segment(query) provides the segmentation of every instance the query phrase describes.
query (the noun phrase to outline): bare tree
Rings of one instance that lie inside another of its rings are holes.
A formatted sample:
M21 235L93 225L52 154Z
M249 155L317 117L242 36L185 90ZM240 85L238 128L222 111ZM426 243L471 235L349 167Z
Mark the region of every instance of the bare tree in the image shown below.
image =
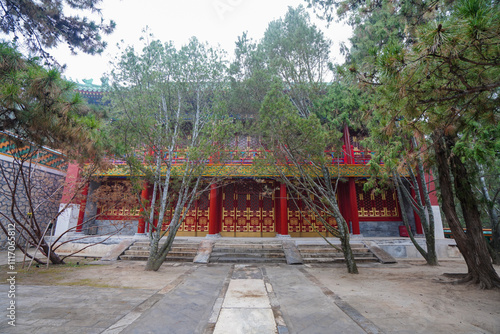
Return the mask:
M411 182L396 171L393 172L393 184L396 186L399 203L403 207L404 203L408 203L417 214L421 221L426 242L426 249L422 248L416 239L409 225L409 221L407 215L407 211L403 209L402 218L408 232L410 238L413 244L429 265L438 265L437 255L435 245L435 227L434 216L427 186L424 175L424 170L423 165L419 159L417 162L418 173L416 176L412 167L407 165L408 178ZM410 189L413 190L414 196L411 192Z
M225 118L221 94L224 86L225 66L221 52L193 39L187 45L178 50L170 43L161 44L158 40L148 43L139 56L132 48L128 48L116 64L113 74L115 83L112 94L112 102L115 119L111 127L115 134L117 151L127 162L130 169L130 175L137 175L141 184L147 182L152 186L152 196L150 201L142 204L148 221L151 250L145 270L158 270L171 248L176 234L193 202L206 187L203 177L209 157L220 150L219 146L231 132L223 129L233 121ZM160 245L161 238L166 236L166 241Z
M273 167L280 178L295 195L300 196L308 209L312 211L329 232L340 239L341 246L349 273L358 273L356 265L349 242L350 238L348 225L340 211L336 197L339 179L340 175L332 175L330 169L333 160L324 153L328 147L334 147L340 143L340 132L329 129L327 124L321 124L318 118L312 113L307 117L302 117L284 93L282 84L276 84L267 95L260 112L260 128L265 145L267 158L264 163ZM328 217L334 217L337 223L336 227L329 224Z
M4 206L0 212L1 219L0 228L5 234L9 236L9 230L15 230L15 242L16 248L21 250L28 257L40 264L64 264L64 259L96 244L92 243L84 248L70 254L62 256L58 254L58 250L62 245L89 237L90 236L79 236L69 237L69 232L76 232L77 226L71 227L64 231L54 240L50 241L51 230L58 218L73 201L81 201L81 192L85 184L89 182L97 166L89 164L80 178L73 186L70 201L59 211L59 203L63 190L66 185L62 176L56 177L44 170L38 162L39 157L47 154L46 149L25 142L18 150L23 154L13 154L10 160L1 161L0 166L1 184L0 193ZM93 216L84 221L80 226L84 226L91 220L97 218ZM35 255L39 252L50 261L45 261ZM62 242L62 237L68 237ZM29 249L35 248L34 253Z

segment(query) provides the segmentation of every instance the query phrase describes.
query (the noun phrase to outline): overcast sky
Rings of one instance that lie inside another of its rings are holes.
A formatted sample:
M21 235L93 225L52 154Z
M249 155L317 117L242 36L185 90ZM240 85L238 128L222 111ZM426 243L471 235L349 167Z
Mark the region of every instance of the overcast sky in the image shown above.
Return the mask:
M94 79L94 83L99 84L101 76L110 70L109 63L118 53L116 44L123 40L125 44L136 46L139 50L143 44L139 40L142 30L148 25L155 38L164 42L172 40L178 48L186 43L191 36L195 36L201 41L205 41L214 46L219 45L232 56L236 39L246 30L249 36L256 40L261 39L270 21L286 16L288 6L296 7L301 4L306 5L305 1L301 0L140 0L104 0L101 5L103 18L114 20L117 25L113 34L104 37L109 45L102 55L90 56L81 53L75 56L70 54L66 46L62 45L56 50L50 51L59 62L67 64L67 68L64 74L67 78L73 80ZM338 51L340 41L347 41L351 33L350 27L339 24L333 24L328 27L321 21L316 19L311 10L310 15L314 23L323 30L326 36L334 41L332 56L338 62L343 60Z

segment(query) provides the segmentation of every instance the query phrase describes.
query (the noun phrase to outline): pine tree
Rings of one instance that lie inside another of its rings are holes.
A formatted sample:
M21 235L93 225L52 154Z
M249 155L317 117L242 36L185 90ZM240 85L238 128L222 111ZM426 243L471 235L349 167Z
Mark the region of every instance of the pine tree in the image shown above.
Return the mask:
M67 44L72 52L79 50L89 54L101 53L106 46L106 42L102 40L101 34L109 34L114 30L115 24L112 20L106 24L102 18L100 22L95 22L87 18L74 15L68 15L64 13L64 5L74 11L96 13L101 14L98 6L102 0L75 1L71 0L46 0L42 1L24 0L0 0L0 30L8 36L13 36L15 41L19 41L28 47L30 51L45 58L51 58L46 50L55 47L62 42Z

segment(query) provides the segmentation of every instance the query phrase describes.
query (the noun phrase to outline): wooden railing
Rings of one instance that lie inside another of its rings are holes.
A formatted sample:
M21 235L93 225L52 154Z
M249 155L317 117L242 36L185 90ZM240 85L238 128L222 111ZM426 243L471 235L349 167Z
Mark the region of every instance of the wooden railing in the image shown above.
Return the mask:
M371 161L372 157L374 154L374 152L370 151L355 151L354 150L353 155L354 164L360 164L364 165Z

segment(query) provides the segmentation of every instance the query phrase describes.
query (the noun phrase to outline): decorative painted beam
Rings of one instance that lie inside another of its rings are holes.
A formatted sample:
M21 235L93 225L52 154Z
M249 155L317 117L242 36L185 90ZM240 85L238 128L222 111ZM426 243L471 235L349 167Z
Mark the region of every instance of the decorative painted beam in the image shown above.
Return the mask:
M202 175L208 177L216 177L220 176L229 177L275 177L279 175L273 166L239 165L222 165L208 164L203 170ZM332 175L337 175L341 177L370 177L369 166L365 165L349 164L339 164L335 165L331 165L329 169ZM124 177L130 176L129 168L125 165L115 165L110 169L103 171L97 173L97 176ZM174 175L182 172L182 165L175 165L173 168ZM297 175L291 168L285 173L289 176Z
M25 141L22 146L16 145L14 141L15 137L3 132L0 132L0 155L16 158L26 157L30 154L34 154L32 163L59 170L60 171L67 171L68 163L65 156L61 153L46 147L43 147L36 151L37 147Z

